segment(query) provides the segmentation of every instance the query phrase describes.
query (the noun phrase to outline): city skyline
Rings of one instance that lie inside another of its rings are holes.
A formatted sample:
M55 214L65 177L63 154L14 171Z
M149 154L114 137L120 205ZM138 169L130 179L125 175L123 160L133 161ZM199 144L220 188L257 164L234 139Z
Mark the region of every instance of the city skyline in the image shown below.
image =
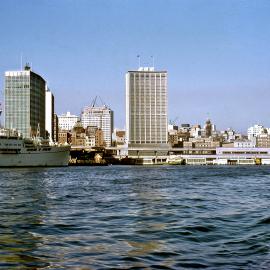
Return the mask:
M32 62L33 71L48 79L49 87L54 90L57 115L71 110L72 114L79 114L84 106L90 103L93 96L99 94L115 112L115 126L120 128L125 126L125 72L138 68L136 55L140 54L142 66L152 65L151 56L155 56L156 70L167 69L169 74L168 95L168 112L169 120L179 117L179 123L204 123L208 117L216 124L218 129L225 129L231 127L245 133L249 126L258 123L270 127L268 100L270 96L269 87L270 53L268 48L270 39L269 18L270 3L266 1L254 1L244 2L228 1L224 2L208 1L150 1L146 2L106 1L89 2L81 1L34 2L6 1L0 4L2 12L0 20L2 37L0 54L1 60L0 73L1 95L0 100L3 105L3 73L8 70L19 70L21 54L24 62ZM15 27L22 21L25 27ZM43 14L37 11L43 9Z

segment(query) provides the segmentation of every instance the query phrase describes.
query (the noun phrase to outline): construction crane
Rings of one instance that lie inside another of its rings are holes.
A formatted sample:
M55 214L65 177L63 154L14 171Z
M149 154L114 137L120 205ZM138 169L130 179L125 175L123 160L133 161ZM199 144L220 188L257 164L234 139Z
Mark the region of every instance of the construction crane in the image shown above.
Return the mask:
M175 117L172 121L170 118L169 123L171 125L176 125L176 121L180 118L179 117Z
M95 96L95 97L92 101L90 105L90 107L95 107L97 104L97 99L99 99L101 106L106 106L106 104L105 104L100 96Z

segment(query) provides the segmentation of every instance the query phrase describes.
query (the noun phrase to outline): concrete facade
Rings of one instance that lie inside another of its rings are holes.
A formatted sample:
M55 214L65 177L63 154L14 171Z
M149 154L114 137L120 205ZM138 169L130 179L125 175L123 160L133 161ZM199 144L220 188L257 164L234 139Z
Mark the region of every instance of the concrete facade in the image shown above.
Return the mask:
M103 138L104 141L107 147L111 146L112 144L112 137L114 122L113 112L109 107L105 106L95 107L96 106L92 106L88 107L85 107L82 112L81 117L82 124L85 129L89 126L94 126L102 130Z
M167 71L154 71L154 68L141 68L137 71L129 71L126 75L126 120L127 138L129 146L138 146L151 145L154 147L162 145L167 146L168 140L168 130L167 107Z
M60 129L63 130L72 130L75 125L79 120L79 117L75 115L73 115L69 112L68 112L65 114L59 115L58 118L58 124Z
M46 100L45 105L46 103L45 109L45 117L46 115L45 124L45 128L47 132L50 139L53 140L54 140L54 103L54 96L50 90L46 87Z

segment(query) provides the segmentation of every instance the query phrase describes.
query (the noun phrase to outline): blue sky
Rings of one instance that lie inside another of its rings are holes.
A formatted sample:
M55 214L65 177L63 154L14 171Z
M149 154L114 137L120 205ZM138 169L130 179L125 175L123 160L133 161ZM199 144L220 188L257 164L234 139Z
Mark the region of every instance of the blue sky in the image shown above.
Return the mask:
M142 63L149 66L152 54L155 58L155 68L168 71L169 119L178 118L177 123L203 123L209 116L219 129L231 127L244 132L251 124L260 123L270 127L270 1L192 0L147 0L130 0L92 1L74 0L18 1L0 1L0 84L2 93L4 85L4 71L20 69L20 56L22 52L24 62L32 62L33 70L47 79L56 99L56 113L70 112L77 114L98 94L115 112L115 127L125 127L125 74L127 70L137 69L138 65L136 56L140 54Z

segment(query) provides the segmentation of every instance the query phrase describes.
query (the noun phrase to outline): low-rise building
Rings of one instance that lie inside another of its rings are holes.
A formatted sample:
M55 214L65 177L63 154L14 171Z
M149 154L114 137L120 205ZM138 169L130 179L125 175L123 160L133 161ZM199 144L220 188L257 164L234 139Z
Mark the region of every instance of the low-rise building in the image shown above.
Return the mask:
M210 148L221 147L221 142L215 141L204 141L202 142L195 142L195 148Z
M173 124L169 124L168 127L168 131L170 134L170 131L177 131L178 130L178 126Z
M71 142L71 132L69 131L64 130L60 130L58 133L58 140L57 138L58 143L62 144L66 144L66 143L70 144Z
M71 131L77 122L78 120L79 122L79 117L75 115L71 115L70 111L65 114L59 115L58 118L58 125L61 130L67 130Z
M106 143L104 139L104 133L102 129L100 128L99 127L96 131L95 136L95 146L98 147L105 147L106 145Z
M95 139L97 129L99 129L95 126L87 126L85 130L86 134L86 146L90 146L92 147L96 146L96 137Z
M250 140L237 140L233 143L235 148L251 148L256 147L256 138L254 141L254 138Z
M187 141L183 142L183 147L186 148L194 148L195 147L195 143L190 141Z
M125 130L115 130L115 135L116 145L124 145L126 141L126 134Z
M168 143L173 147L177 146L178 142L178 138L177 131L171 132L173 131L169 132L168 137Z
M178 130L184 132L190 132L191 128L190 124L186 123L183 124L182 123Z
M190 136L196 138L197 138L201 137L202 133L202 130L200 125L196 125L192 126L192 127L190 131Z
M266 148L270 148L270 134L264 133L263 134L259 134L256 139L257 139L257 147Z
M81 122L79 120L74 126L71 133L72 134L71 139L71 144L74 146L85 146L86 142L86 136L85 129L83 127Z

